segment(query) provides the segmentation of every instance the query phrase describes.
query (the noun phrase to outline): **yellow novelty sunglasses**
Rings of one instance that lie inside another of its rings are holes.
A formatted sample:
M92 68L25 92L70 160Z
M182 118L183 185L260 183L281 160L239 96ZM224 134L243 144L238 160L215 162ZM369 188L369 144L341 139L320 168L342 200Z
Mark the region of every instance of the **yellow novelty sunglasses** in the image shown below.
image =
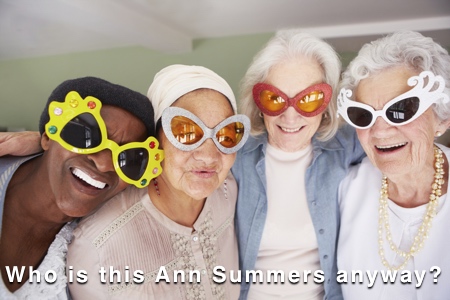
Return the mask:
M106 149L111 150L113 163L115 170L120 178L124 181L137 187L142 188L148 185L151 180L162 173L161 162L164 158L164 151L159 149L159 143L157 139L151 136L144 142L133 142L119 146L115 141L108 139L106 126L103 119L100 114L102 104L96 97L88 96L84 99L75 91L71 91L66 96L64 102L51 101L48 112L51 120L45 125L45 131L49 138L57 142L63 147L69 151L81 154L90 154L99 152Z

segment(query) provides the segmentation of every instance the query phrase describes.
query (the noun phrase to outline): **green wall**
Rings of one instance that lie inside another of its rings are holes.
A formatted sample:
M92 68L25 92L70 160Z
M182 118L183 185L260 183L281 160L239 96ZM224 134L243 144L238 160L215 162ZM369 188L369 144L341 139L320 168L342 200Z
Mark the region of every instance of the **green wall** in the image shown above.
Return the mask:
M120 84L145 94L156 72L168 65L176 63L202 65L215 71L227 80L235 92L237 92L239 81L243 76L253 56L268 40L273 34L264 34L213 39L195 40L192 52L178 55L168 55L139 47L123 48L38 58L3 61L0 62L0 127L17 128L23 128L36 131L40 114L50 93L58 84L67 79L80 77L89 75L103 78L112 82Z
M5 61L0 61L0 131L4 126L10 129L21 128L28 130L36 130L38 126L38 120L47 99L52 90L60 83L65 80L85 76L96 76L128 87L145 94L156 72L168 65L178 63L204 66L212 69L227 80L237 95L239 83L254 55L269 39L274 33L196 40L192 52L183 54L173 55L164 54L140 47L121 48L64 55ZM356 53L340 53L344 67L354 57Z

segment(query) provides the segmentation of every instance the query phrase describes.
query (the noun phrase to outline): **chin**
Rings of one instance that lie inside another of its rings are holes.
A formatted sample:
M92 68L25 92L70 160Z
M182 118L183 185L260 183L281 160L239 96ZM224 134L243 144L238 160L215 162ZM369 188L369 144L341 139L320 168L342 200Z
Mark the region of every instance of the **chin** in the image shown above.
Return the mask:
M199 200L203 200L209 196L214 192L216 188L212 187L205 187L201 189L192 190L185 193L187 194L194 199Z

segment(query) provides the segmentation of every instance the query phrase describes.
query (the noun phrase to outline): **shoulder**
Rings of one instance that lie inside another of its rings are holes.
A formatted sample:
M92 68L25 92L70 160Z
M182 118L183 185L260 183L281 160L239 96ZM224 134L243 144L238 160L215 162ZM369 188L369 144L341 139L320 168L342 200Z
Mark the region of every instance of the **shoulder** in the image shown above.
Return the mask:
M358 142L359 145L359 142L357 138L356 131L354 128L346 124L345 124L340 127L336 133L330 140L321 143L324 148L333 149L345 149L343 150L353 149Z
M381 178L381 172L373 166L369 158L365 157L360 164L350 167L348 173L341 183L340 188L340 193L344 199L346 195L351 193L353 195L359 193L365 193L366 188L370 185L371 182L378 182Z
M96 211L88 216L82 218L76 229L74 231L74 236L77 238L83 237L90 240L94 239L100 235L106 229L111 226L111 224L117 221L135 205L140 201L143 196L147 195L147 189L138 189L133 186L130 186L108 201Z
M332 156L340 161L346 166L347 166L361 162L362 159L365 155L364 151L357 137L356 130L352 127L346 124L342 125L334 136L334 137L329 140L323 142L313 138L313 143L315 150L320 149L322 153L325 153Z
M25 162L34 158L42 155L42 153L41 153L33 155L20 157L14 156L8 156L0 157L0 173L6 172L8 170L13 170L15 171L19 166Z
M237 153L236 160L232 168L232 170L239 182L238 174L243 173L250 168L254 168L257 162L264 158L264 154L265 148L267 144L267 134L263 134L256 136L250 136L243 148L240 149Z
M266 144L268 139L266 133L264 133L257 136L249 136L249 137L245 144L238 152L238 157L240 157L248 155L253 155L253 153L257 153L261 151L262 147Z

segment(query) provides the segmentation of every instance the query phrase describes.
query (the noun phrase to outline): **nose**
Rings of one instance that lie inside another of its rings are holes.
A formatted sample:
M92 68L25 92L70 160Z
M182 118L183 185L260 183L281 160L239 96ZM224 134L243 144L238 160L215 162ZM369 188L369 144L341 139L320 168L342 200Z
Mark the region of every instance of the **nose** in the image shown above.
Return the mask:
M201 146L194 150L194 151L193 155L194 159L203 161L206 164L212 164L219 160L221 153L212 140L212 139L208 138Z
M378 116L375 121L375 122L371 128L370 129L374 137L385 137L386 133L388 133L393 127L393 126L389 124L380 116Z
M112 154L110 150L106 149L96 153L88 154L88 159L92 161L100 172L106 173L107 172L114 171L114 167L112 159Z
M286 111L284 111L281 117L285 119L285 121L294 121L301 116L295 109L295 108L291 106L289 107L288 107Z

